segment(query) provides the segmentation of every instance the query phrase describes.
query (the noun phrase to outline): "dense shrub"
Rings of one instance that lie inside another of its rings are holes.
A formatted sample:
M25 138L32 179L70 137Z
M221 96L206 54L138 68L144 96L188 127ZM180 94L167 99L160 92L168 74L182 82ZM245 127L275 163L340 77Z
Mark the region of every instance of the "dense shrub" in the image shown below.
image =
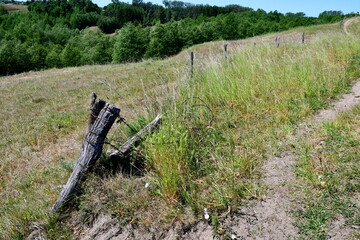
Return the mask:
M16 40L2 40L0 43L0 74L4 75L9 74L17 73L30 70L31 68L30 55L27 50L26 48L20 41Z

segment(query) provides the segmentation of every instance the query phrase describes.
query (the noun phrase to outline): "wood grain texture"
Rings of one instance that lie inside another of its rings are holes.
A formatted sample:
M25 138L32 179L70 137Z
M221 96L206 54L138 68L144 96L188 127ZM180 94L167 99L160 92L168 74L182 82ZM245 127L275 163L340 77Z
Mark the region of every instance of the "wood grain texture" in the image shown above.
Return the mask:
M104 142L108 132L116 119L119 115L120 109L111 104L107 104L102 100L96 101L96 95L93 94L91 105L91 109L88 129L82 146L82 150L79 156L78 160L68 181L64 188L62 190L58 198L53 207L53 212L60 212L63 207L68 203L75 194L87 174L96 161L100 156L102 152Z

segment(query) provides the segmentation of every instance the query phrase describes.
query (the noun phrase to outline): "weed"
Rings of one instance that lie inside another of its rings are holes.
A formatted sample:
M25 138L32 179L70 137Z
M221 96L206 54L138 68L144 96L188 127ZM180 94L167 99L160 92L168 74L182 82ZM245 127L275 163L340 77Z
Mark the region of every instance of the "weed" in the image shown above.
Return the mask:
M298 216L302 221L298 226L301 233L312 239L326 239L328 234L330 224L336 218L341 217L345 219L345 225L357 225L359 217L358 207L354 199L359 190L359 173L358 159L360 159L358 126L359 122L358 114L359 114L360 106L356 106L352 113L344 114L334 121L323 123L322 128L312 134L311 139L314 139L314 143L306 143L302 142L299 147L302 156L300 164L298 166L298 175L301 180L302 195L301 199L306 207ZM320 143L320 147L313 144Z

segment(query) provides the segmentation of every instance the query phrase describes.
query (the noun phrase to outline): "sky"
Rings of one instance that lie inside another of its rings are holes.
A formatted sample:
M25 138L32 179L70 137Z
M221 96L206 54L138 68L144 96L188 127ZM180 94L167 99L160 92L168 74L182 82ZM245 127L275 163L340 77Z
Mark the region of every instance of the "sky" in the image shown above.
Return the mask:
M237 4L246 7L250 7L256 10L260 8L268 12L277 10L277 11L282 13L293 12L304 12L308 16L317 17L321 12L330 10L343 11L343 13L360 12L360 0L275 0L277 1L269 0L182 0L183 2L187 2L195 4L207 4L212 5L223 6L231 4ZM95 3L102 7L108 5L112 0L91 0ZM162 0L144 0L144 2L153 2L151 3L162 5ZM121 2L126 2L131 3L133 0L118 0Z

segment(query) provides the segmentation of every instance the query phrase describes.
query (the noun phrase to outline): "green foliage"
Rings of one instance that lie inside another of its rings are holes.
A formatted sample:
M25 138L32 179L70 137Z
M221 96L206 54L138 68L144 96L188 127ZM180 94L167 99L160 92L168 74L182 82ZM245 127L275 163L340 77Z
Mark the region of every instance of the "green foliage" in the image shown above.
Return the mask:
M11 74L26 71L31 69L31 60L30 62L31 57L26 48L20 41L16 40L2 40L0 43L0 74Z
M178 22L171 22L166 24L158 25L151 31L150 36L150 42L145 55L147 57L160 57L169 56L178 53L182 48L183 44L179 35L178 28Z
M62 65L66 67L69 66L76 66L80 65L82 56L82 52L80 47L79 47L77 43L76 38L75 38L71 40L73 41L67 44L61 53L60 57Z
M8 12L4 6L0 5L0 16L3 15L9 14L8 13Z
M62 47L54 44L49 47L49 51L45 59L45 64L47 68L62 67L62 65L60 55L62 51Z
M0 74L5 74L31 70L38 70L49 67L76 66L87 64L101 64L113 62L118 63L122 62L137 61L144 57L151 57L160 58L173 55L192 45L215 40L230 40L249 37L266 33L280 31L299 26L306 26L314 24L332 22L339 20L345 17L340 11L325 11L316 18L304 17L303 13L289 13L285 15L276 11L267 13L260 9L256 11L237 5L222 7L189 4L181 1L165 1L166 8L145 1L135 1L131 4L115 1L104 8L103 11L89 0L60 1L50 0L43 2L36 1L29 3L29 12L18 12L7 14L2 9L0 16L0 40L17 41L26 47L26 51L32 56L28 64L15 63L16 67L2 70ZM99 33L93 35L89 32L85 34L79 31L96 25L104 33L114 33L117 29L121 29L112 42ZM59 59L56 55L61 48L60 62L54 63ZM14 62L5 66L14 66ZM52 49L57 44L57 50ZM150 28L146 27L156 24ZM90 40L91 36L95 40ZM19 59L15 57L11 59Z
M72 28L76 28L80 30L85 28L87 27L96 26L97 23L99 19L99 15L98 14L93 12L87 13L81 13L75 12L71 15L70 20L70 26L71 24Z
M98 30L85 29L81 33L77 43L82 50L82 57L81 64L102 64L106 63L111 62L111 44L109 38L99 31Z
M44 68L45 66L45 60L47 56L47 54L48 48L40 44L33 44L28 47L27 51L30 56L30 68L33 69L40 70Z
M144 55L146 51L149 40L149 28L142 28L131 23L129 23L118 32L115 39L115 43L112 58L114 63L120 63L124 62L137 61L141 59Z
M100 16L98 20L97 25L104 33L111 33L115 32L115 30L119 28L119 26L118 22L115 17L101 16Z

